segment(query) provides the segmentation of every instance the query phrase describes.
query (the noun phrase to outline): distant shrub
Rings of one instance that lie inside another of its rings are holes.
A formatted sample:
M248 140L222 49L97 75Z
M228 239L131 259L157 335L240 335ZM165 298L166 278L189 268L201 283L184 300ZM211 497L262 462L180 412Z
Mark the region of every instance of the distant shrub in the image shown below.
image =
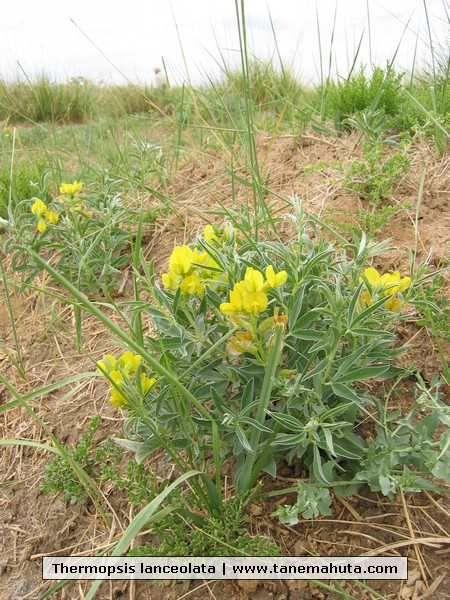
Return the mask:
M370 77L366 75L364 66L357 73L338 83L330 83L327 92L327 100L330 116L338 114L341 120L367 109L378 110L392 117L398 116L401 112L402 98L402 76L389 68L376 67Z

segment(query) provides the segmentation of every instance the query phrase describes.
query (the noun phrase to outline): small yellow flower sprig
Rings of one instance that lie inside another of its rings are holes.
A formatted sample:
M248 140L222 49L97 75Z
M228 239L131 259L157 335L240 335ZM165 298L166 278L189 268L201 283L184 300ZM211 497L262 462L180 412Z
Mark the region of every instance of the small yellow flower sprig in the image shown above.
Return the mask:
M62 183L59 188L60 194L59 199L63 204L79 213L82 213L89 217L92 217L92 212L83 200L83 196L81 194L83 190L84 184L76 180L71 183Z
M59 217L54 211L48 209L47 205L40 199L36 199L31 207L32 214L36 216L37 220L37 229L40 233L44 233L47 228L47 223L53 225L58 223Z
M204 295L205 283L209 283L221 277L222 275L216 262L209 256L207 252L200 252L195 248L193 251L188 245L182 245L174 248L169 260L169 272L162 275L162 280L164 285L168 290L175 291L179 289L187 296L192 296L196 295L201 297Z
M60 193L65 197L69 197L72 198L79 195L83 187L83 183L79 182L76 180L71 183L61 183L59 189Z
M378 271L372 266L364 270L364 278L360 276L360 282L364 281L366 289L361 293L360 303L363 308L372 305L374 301L383 297L392 296L385 302L385 307L392 312L400 312L402 305L402 301L398 298L397 294L406 290L410 287L411 283L410 277L401 277L400 272L396 271L380 275Z
M274 311L274 316L264 320L258 328L258 316L268 308L269 299L266 292L274 288L281 287L288 280L286 271L275 272L273 266L269 265L266 269L266 281L261 272L251 267L247 268L243 280L235 284L230 294L229 302L222 303L219 310L228 317L233 324L244 328L246 332L238 332L232 337L227 345L228 352L234 357L244 353L251 353L265 364L267 351L263 346L265 333L283 318L278 317L279 313L277 306Z
M266 269L266 282L262 273L251 267L247 268L244 279L234 285L233 289L230 293L230 301L220 304L220 311L224 314L232 317L246 315L257 315L266 310L269 301L266 292L271 289L281 287L287 280L287 272L283 270L276 274L272 265L269 265Z
M131 377L137 370L142 360L142 356L133 354L131 351L126 351L117 359L111 354L104 355L103 360L97 363L98 371L109 379L111 386L110 392L111 392L110 402L115 407L124 407L128 406L128 402L121 390L122 390L125 384L133 383ZM156 382L156 378L149 378L145 372L141 372L139 380L141 393L145 396L147 392ZM136 385L136 378L134 378L134 384Z

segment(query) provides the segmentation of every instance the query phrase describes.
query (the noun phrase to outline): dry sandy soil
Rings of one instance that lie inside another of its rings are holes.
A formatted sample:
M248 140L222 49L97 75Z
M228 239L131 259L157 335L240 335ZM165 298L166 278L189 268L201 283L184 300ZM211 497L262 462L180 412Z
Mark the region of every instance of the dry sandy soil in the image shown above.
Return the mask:
M334 498L332 517L300 522L296 527L285 527L268 517L285 498L253 506L248 518L249 531L273 535L285 555L299 556L311 552L321 555L392 555L409 557L409 581L369 582L384 597L394 600L450 599L449 553L450 549L450 505L448 497L425 493L398 496L392 502L367 492L348 499ZM129 508L123 497L113 492L107 497L117 517L109 529L91 503L71 505L40 490L48 454L33 447L2 446L0 465L0 516L1 522L0 599L38 598L51 586L41 580L41 556L49 554L93 553L118 538L129 522ZM361 146L355 136L335 140L312 134L301 136L259 137L258 146L263 173L267 177L273 211L287 212L281 199L297 193L308 211L344 224L355 220L357 209L368 207L359 197L342 189L333 161L346 163L361 155ZM23 394L64 377L93 369L93 360L114 349L115 343L91 316L83 321L85 352L79 353L73 334L73 313L72 308L35 291L11 298L28 381L21 380L6 354L0 350L0 372ZM380 240L390 236L398 249L387 254L379 268L407 270L408 260L406 248L414 246L414 213L421 177L425 169L425 183L419 218L418 256L423 261L432 248L436 267L449 257L450 221L450 181L449 158L436 156L435 150L424 141L411 150L412 168L394 191L390 204L410 202L412 208L400 210L379 234ZM201 230L204 211L231 200L232 184L222 159L206 158L186 162L164 191L179 203L178 214L159 221L147 229L143 247L147 257L155 257L158 270L162 271L174 244ZM282 600L336 598L334 594L305 581L267 582L182 582L171 585L122 582L103 584L98 598L178 599L187 598ZM102 414L102 424L94 439L98 442L121 431L123 416L109 405L106 382L93 378L86 380L76 394L61 402L65 389L34 400L31 406L61 442L73 447L93 415ZM442 365L430 334L412 319L399 332L402 341L409 341L412 347L401 360L416 364L428 380ZM22 408L18 407L1 414L1 437L48 443L46 435ZM52 597L64 599L82 598L90 583L81 581L62 588ZM6 346L13 347L12 331L5 305L0 303L0 335ZM350 582L344 585L348 593L362 600L374 597ZM121 288L121 300L131 296L129 276L125 270ZM248 187L238 185L234 192L236 201L245 202ZM397 405L404 408L410 401L408 394L396 396ZM12 399L5 388L0 389L1 403ZM41 276L40 286L51 290L52 282ZM144 202L153 207L158 200L149 196ZM327 165L310 169L323 160ZM296 474L286 470L287 480Z

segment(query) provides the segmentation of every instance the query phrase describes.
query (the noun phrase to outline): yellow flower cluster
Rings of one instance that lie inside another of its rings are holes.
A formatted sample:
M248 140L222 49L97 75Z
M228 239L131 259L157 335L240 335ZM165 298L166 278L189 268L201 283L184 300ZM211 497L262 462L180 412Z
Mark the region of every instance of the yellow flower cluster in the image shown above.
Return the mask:
M81 200L80 193L82 190L84 184L76 180L72 183L62 183L59 188L60 193L63 194L59 198L60 201L66 204L78 212L83 213L89 217L93 216L92 215L92 211Z
M385 304L386 308L393 312L399 312L403 304L397 296L397 292L402 292L408 289L411 285L411 281L410 277L404 277L402 278L399 271L395 271L391 273L386 273L382 275L372 266L364 270L364 279L361 277L359 282L363 281L369 284L369 288L362 292L361 297L361 302L362 306L370 306L373 302L374 297L392 296Z
M269 265L266 269L266 282L262 273L251 267L248 267L243 280L235 284L233 289L230 293L230 297L229 302L221 303L220 310L223 314L230 315L234 315L238 313L243 313L256 315L264 311L268 305L268 297L266 293L269 289L282 286L287 280L287 274L285 270L275 273L273 266Z
M47 228L47 223L54 225L58 222L59 216L53 211L48 209L46 204L40 199L36 199L31 208L31 212L35 215L38 221L37 224L37 228L40 233L44 233Z
M62 183L59 188L60 193L65 196L69 196L72 197L80 193L83 187L82 183L76 180L72 182L74 183Z
M125 381L129 382L131 376L138 368L142 360L141 356L130 351L126 351L117 359L111 354L104 355L103 360L97 363L97 368L102 375L106 375L112 384L110 401L113 406L118 407L127 406L128 402L121 392L121 388L123 388ZM149 378L143 371L140 375L140 386L143 396L156 383L156 378Z
M165 287L170 290L175 291L180 288L181 292L190 296L196 295L203 296L205 284L205 280L217 278L220 274L217 263L205 252L200 252L196 249L192 250L189 246L184 245L175 247L169 259L169 272L162 275L162 280Z

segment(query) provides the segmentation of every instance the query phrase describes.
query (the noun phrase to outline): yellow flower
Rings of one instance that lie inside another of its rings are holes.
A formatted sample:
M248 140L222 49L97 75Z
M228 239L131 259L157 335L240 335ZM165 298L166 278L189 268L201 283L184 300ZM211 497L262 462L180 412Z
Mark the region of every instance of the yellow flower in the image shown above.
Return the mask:
M272 288L276 288L282 286L287 280L287 271L283 270L277 273L275 273L273 266L269 265L266 269L266 280L267 278L266 287L267 289Z
M111 404L115 407L120 407L129 404L119 389L122 388L124 382L122 373L118 370L111 370L108 375L115 385L111 385L111 395L110 400Z
M172 252L169 262L170 270L174 271L177 275L186 275L191 268L193 257L193 252L188 246L184 245L182 246L176 246Z
M134 372L138 367L142 360L142 356L137 354L135 355L130 351L125 351L120 358L119 361L124 370L128 373Z
M373 296L377 294L382 297L385 296L393 296L386 302L385 307L392 312L400 312L402 303L398 298L396 293L404 291L410 287L411 281L410 277L404 277L402 278L399 271L395 271L392 273L386 273L382 275L372 266L364 270L364 276L370 287L370 290L363 291L360 299L360 303L363 308L370 306L373 302ZM363 281L362 276L359 282Z
M210 224L209 224L205 226L204 231L204 237L206 241L212 245L214 245L219 241L216 232L215 228Z
M256 314L262 312L267 308L268 302L268 297L264 292L260 291L247 293L243 298L243 307L246 312L252 314Z
M82 183L76 180L72 183L62 183L59 188L59 190L61 194L69 196L73 196L79 193L82 189L83 185Z
M110 373L109 372L115 369L115 366L117 362L115 357L110 354L108 354L104 356L102 361L97 362L97 367L100 373L104 375L104 372Z
M204 292L204 284L197 275L194 273L182 280L180 284L180 288L182 292L191 295L196 295L203 296Z
M246 271L244 279L245 283L246 290L249 292L262 292L264 285L263 274L249 266Z
M142 393L145 395L148 390L155 384L156 380L155 378L147 378L146 374L145 373L141 373L141 378L140 376Z
M395 271L390 274L387 283L386 290L386 294L398 293L404 291L410 287L411 283L411 277L401 277L399 271Z
M47 226L44 220L40 219L37 224L37 228L40 233L44 233L46 231L47 227Z
M402 302L396 297L398 296L394 296L386 302L385 307L389 310L393 312L399 313L401 309L402 306Z
M179 277L173 270L170 270L169 273L163 273L162 276L162 280L164 285L167 289L172 290L174 291L178 289Z
M248 282L244 280L235 284L233 289L230 293L230 301L220 305L220 311L227 315L232 315L243 311L250 314L256 314L265 310L268 304L268 297L263 291L248 291ZM259 278L254 279L258 285L259 283ZM251 273L249 278L255 276Z
M46 210L44 214L45 219L51 224L55 224L58 223L59 217L54 211L50 210Z
M47 207L45 203L40 199L36 199L31 208L31 212L39 219L43 216L47 209Z
M225 303L221 303L220 308L221 312L228 315L240 312L243 310L243 297L246 292L245 286L245 282L239 282L234 285L233 291L230 292L230 301Z
M380 275L376 269L372 267L370 267L364 270L364 275L369 284L372 289L372 293L377 292L383 295L390 295L407 289L410 287L411 281L410 277L401 278L399 271L396 271L392 273L387 273ZM363 281L361 277L359 281Z

